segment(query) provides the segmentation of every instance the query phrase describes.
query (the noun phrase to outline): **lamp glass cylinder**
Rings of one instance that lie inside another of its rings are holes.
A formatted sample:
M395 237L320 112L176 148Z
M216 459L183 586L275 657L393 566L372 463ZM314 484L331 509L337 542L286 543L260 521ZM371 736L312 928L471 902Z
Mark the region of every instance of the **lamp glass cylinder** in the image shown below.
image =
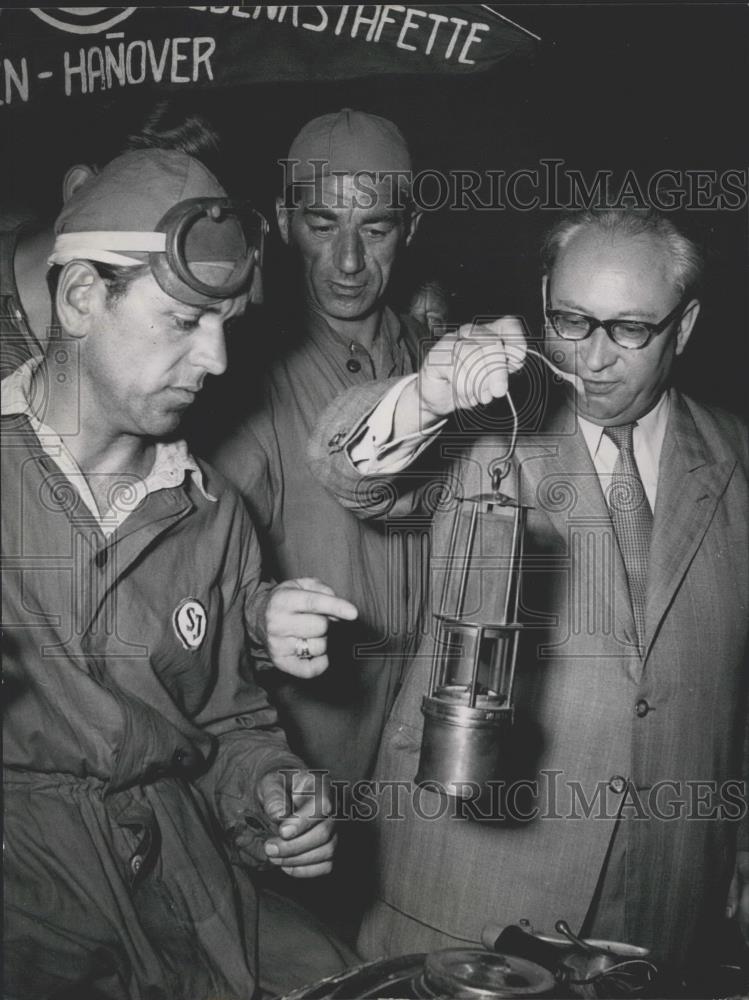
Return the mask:
M421 705L425 719L417 783L434 787L448 795L464 798L475 794L474 787L501 778L502 732L511 724L513 713L512 696L519 625L517 615L520 564L527 508L499 494L459 501L453 518L447 554L442 562L435 559L440 605L435 617L436 633L429 690Z

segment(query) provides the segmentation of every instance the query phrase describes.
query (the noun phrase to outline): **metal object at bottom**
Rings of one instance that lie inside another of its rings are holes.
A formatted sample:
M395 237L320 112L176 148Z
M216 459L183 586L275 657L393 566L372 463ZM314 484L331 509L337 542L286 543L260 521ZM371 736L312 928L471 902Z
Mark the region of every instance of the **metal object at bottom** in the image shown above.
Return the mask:
M414 954L371 962L288 994L285 1000L364 1000L368 998L400 998L404 1000L437 1000L451 998L458 1000L499 1000L510 997L540 997L553 995L556 983L553 975L542 967L528 960L478 949L460 949L444 949L430 954Z
M552 973L532 961L506 954L475 949L446 949L427 955L424 967L423 980L430 997L476 998L530 997L547 995L556 987L556 980Z

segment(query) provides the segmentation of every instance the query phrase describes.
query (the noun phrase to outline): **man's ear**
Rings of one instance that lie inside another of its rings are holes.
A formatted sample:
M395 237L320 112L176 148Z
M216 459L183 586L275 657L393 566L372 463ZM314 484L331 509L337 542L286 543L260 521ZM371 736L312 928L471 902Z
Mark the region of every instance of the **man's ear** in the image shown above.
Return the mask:
M55 301L55 310L61 326L66 334L75 337L84 337L90 332L96 315L98 315L106 299L106 286L93 266L88 261L71 261L63 267L58 280Z
M545 316L547 305L548 276L548 275L543 275L541 283L542 305L544 316Z
M96 175L96 170L90 166L83 164L76 164L68 169L63 180L62 189L63 204L65 204L80 187L90 179Z
M285 206L284 198L278 198L276 201L276 215L278 228L283 241L287 246L290 242L291 214L292 210Z
M407 246L410 244L414 237L424 212L419 211L415 211L411 213L405 240Z
M677 356L681 354L686 346L700 312L701 305L698 299L692 299L687 306L683 313L677 329L675 352Z

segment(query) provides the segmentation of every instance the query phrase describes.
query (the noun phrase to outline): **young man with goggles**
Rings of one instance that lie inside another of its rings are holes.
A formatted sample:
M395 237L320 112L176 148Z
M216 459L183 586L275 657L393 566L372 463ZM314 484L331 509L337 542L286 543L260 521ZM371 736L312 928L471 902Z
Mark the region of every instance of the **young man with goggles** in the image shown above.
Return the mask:
M258 902L248 868L275 864L294 878L329 872L335 840L325 792L288 748L274 711L253 679L252 661L265 647L279 663L313 636L323 642L329 616L351 619L356 609L330 594L312 594L297 580L275 587L262 581L256 534L239 498L213 470L194 459L177 435L180 420L209 375L225 369L224 326L243 312L255 285L263 224L255 215L255 240L215 179L197 160L178 152L142 151L115 160L71 197L56 222L51 279L57 323L44 359L27 361L2 386L4 672L8 693L4 719L5 815L5 997L207 998L253 996L257 983ZM262 986L274 992L340 969L349 957L318 929L299 921L301 971L269 967Z

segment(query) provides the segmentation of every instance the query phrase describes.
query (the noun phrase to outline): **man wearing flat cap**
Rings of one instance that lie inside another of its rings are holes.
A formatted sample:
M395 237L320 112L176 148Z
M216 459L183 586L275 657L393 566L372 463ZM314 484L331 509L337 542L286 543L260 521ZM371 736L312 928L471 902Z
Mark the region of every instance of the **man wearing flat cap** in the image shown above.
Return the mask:
M344 389L412 372L418 368L418 340L425 333L412 319L400 319L384 302L398 252L413 238L417 221L408 204L411 157L403 135L391 121L365 112L346 109L310 120L293 140L284 168L285 193L276 204L281 237L295 255L301 288L303 310L293 347L272 369L266 383L262 408L247 415L211 458L246 498L274 575L317 578L313 585L324 594L329 586L360 609L357 622L333 625L326 658L317 639L309 642L310 659L299 659L293 674L270 671L263 676L293 747L313 766L327 770L336 779L350 783L370 775L386 717L395 696L403 665L415 649L415 613L420 598L409 580L408 554L398 527L366 524L341 508L313 476L304 456L308 436L326 405ZM352 878L365 867L359 859L352 867ZM337 866L343 864L345 833Z
M29 360L2 382L4 743L4 997L31 1000L54 997L193 1000L252 997L257 983L257 898L247 868L270 863L299 878L329 871L335 839L324 792L287 745L273 710L252 677L252 657L263 646L281 664L303 639L323 643L328 616L349 618L356 610L331 594L310 595L292 584L262 584L258 542L240 499L214 471L191 456L176 430L207 376L225 367L224 327L244 310L255 273L256 250L247 237L254 229L230 203L216 180L198 161L180 152L139 151L122 155L77 190L56 222L50 277L57 324L44 359ZM301 926L299 945L334 972L343 964L330 941ZM270 968L266 980L274 992L285 984ZM300 982L320 973L314 964Z
M310 644L312 659L298 662L297 677L279 674L268 679L293 744L315 767L327 768L335 778L354 780L368 776L409 643L409 621L393 622L389 607L405 610L409 604L406 566L399 565L388 533L360 522L342 510L317 483L305 461L306 440L321 411L340 391L381 378L411 373L417 366L419 327L398 318L384 302L398 250L412 238L417 221L407 207L407 185L412 163L405 140L394 124L374 115L347 109L309 121L292 143L284 169L288 187L276 208L281 237L295 253L300 266L304 304L304 328L296 346L270 372L262 412L251 414L219 448L213 460L247 499L277 574L319 578L357 606L360 613L355 624L330 630L329 666L315 642Z
M0 293L3 307L0 311L0 377L4 378L29 358L43 356L51 320L51 304L46 281L47 259L54 243L53 216L48 220L28 220L18 224L10 223L0 214ZM124 140L121 147L108 153L100 137L92 136L93 146L99 147L92 161L72 164L65 174L61 185L62 203L66 202L85 181L98 171L99 165L131 149L170 149L184 152L206 163L217 157L218 135L207 120L199 114L182 115L171 100L165 99L150 107L146 116Z

